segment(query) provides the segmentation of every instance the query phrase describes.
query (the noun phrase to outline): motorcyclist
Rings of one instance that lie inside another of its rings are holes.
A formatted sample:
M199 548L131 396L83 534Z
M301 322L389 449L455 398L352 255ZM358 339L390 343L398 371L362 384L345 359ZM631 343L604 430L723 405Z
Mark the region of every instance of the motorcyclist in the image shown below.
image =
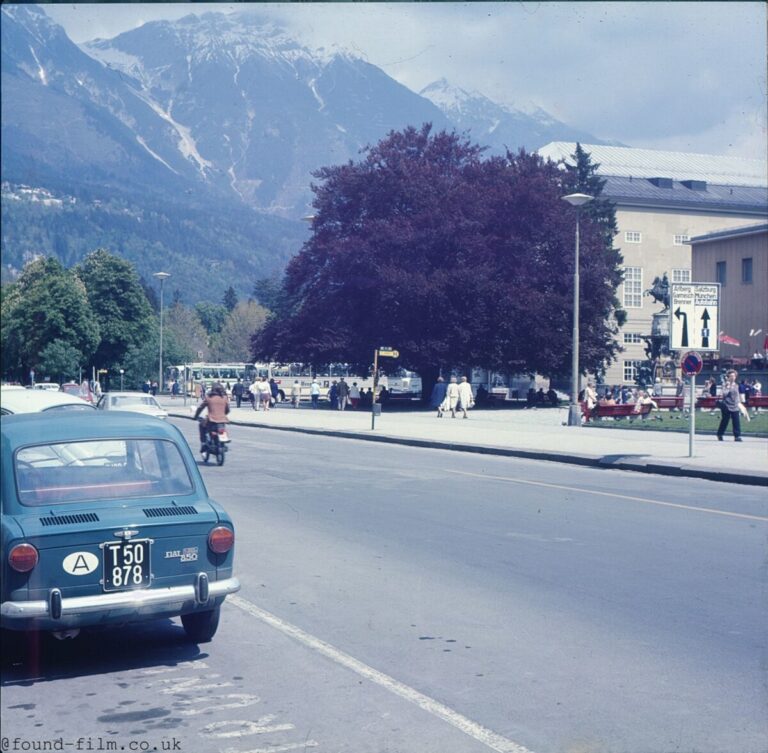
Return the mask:
M195 420L199 417L203 410L207 409L207 417L200 422L199 427L201 447L201 452L205 452L207 443L209 429L216 424L222 424L228 422L227 414L229 413L230 409L229 401L224 388L219 382L216 382L202 402L198 406L194 415Z

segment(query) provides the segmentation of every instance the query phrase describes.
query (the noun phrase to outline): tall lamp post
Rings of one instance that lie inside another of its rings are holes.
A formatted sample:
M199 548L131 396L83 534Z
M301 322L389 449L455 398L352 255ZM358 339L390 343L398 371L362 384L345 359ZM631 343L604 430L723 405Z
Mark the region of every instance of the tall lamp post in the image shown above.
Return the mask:
M152 275L160 281L160 319L159 342L159 370L158 389L160 393L162 393L163 387L163 286L164 282L171 274L164 272L157 272Z
M571 400L569 408L568 426L581 426L581 411L578 400L579 390L579 289L580 282L579 273L579 242L580 208L595 197L581 193L572 193L561 198L576 209L575 252L573 290L573 318Z

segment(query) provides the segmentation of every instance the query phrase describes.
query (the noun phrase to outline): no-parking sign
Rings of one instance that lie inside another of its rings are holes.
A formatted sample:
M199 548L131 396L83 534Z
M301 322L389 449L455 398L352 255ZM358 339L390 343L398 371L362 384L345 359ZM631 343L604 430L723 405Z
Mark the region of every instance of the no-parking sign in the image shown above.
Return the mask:
M681 361L682 370L687 376L697 375L701 372L703 365L703 360L700 354L694 351L687 352Z

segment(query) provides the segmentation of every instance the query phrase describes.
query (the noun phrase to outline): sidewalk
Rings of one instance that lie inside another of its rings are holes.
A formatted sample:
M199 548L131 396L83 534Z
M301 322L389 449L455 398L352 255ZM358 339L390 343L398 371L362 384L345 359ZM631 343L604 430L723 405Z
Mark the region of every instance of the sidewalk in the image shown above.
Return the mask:
M253 411L250 407L233 408L229 418L233 424L425 447L555 461L574 464L768 486L768 439L745 437L743 443L736 443L729 436L721 443L712 435L696 435L695 457L689 458L689 434L563 426L567 419L567 408L535 410L472 410L468 420L446 416L438 420L432 410L384 413L376 418L375 430L371 431L371 415L369 411L333 411L326 407L315 410L308 406L295 409L284 403L266 413ZM171 399L163 395L161 403L174 417L191 418L195 407L194 400Z

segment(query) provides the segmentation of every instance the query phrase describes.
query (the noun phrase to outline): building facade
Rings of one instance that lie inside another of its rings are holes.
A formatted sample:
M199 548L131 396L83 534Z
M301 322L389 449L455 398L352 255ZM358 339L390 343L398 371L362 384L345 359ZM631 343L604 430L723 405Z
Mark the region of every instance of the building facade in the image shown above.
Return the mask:
M697 281L720 283L720 331L723 335L719 355L752 364L753 359L760 366L766 366L768 327L768 222L727 230L722 230L691 238L692 256L692 274Z
M599 166L597 172L606 182L602 195L615 203L619 232L614 243L624 257L624 282L618 291L619 300L627 314L627 321L619 335L622 351L603 377L608 384L635 383L639 366L647 360L645 336L650 336L653 314L660 312L663 307L646 293L656 278L668 274L669 283L707 281L696 279L692 265L691 238L729 229L752 225L768 218L768 178L764 162L714 156L583 144L583 148ZM576 143L554 142L539 149L539 154L554 161L573 162Z

